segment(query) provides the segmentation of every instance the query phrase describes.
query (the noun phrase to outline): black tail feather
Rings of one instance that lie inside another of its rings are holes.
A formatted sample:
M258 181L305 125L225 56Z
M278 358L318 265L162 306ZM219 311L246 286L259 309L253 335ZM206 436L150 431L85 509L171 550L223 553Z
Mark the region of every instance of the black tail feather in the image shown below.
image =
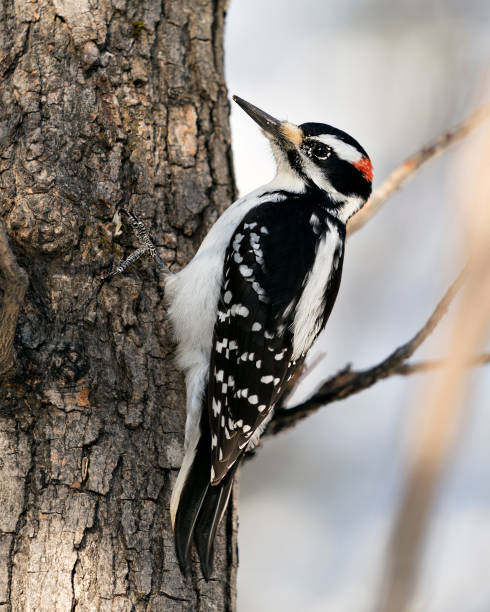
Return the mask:
M195 540L199 555L203 574L208 581L213 571L213 564L214 542L217 529L228 502L232 488L236 468L232 468L225 477L219 484L209 487L195 527Z
M193 536L198 517L209 486L209 482L203 487L190 473L190 477L185 486L181 496L174 527L175 543L177 556L182 573L187 576L189 565L189 555Z
M179 499L173 528L174 532L176 552L178 560L182 573L187 577L190 560L190 551L194 536L200 559L204 579L209 580L213 570L213 556L214 542L217 529L229 499L236 469L236 464L218 485L210 486L211 458L211 444L208 417L204 412L201 421L201 434L195 450L195 454L186 476Z
M196 523L210 484L210 441L204 430L198 442L194 458L188 472L181 492L175 517L174 530L175 544L178 561L183 574L187 576L189 565L189 555Z

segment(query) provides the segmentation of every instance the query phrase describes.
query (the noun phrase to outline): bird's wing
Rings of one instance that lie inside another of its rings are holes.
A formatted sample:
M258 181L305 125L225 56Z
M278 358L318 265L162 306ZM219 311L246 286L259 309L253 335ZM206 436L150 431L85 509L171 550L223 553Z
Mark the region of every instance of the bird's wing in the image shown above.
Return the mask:
M235 463L252 439L255 432L263 425L275 404L285 390L291 377L304 358L304 353L292 361L293 345L293 324L295 313L306 279L315 259L320 223L323 234L328 233L328 224L320 219L315 225L310 222L311 212L294 201L264 204L249 212L235 231L225 256L222 286L214 334L208 386L208 405L211 434L211 483L217 484ZM325 278L329 276L331 270L325 269ZM323 325L323 320L317 327L319 331Z

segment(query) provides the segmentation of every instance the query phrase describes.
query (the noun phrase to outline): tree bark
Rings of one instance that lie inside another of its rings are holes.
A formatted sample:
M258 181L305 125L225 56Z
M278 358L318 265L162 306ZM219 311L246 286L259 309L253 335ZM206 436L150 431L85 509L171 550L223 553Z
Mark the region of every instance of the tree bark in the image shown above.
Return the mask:
M114 611L231 610L235 609L236 547L236 509L229 511L217 537L214 579L206 584L196 563L188 581L183 580L176 562L168 508L171 489L181 461L185 414L183 378L175 367L164 305L163 276L151 260L141 260L124 274L102 285L99 278L136 245L129 225L114 242L113 216L119 205L132 210L148 224L165 264L176 271L189 260L211 223L234 196L227 98L223 70L223 24L227 0L0 0L0 222L6 226L9 248L20 270L26 270L29 284L17 324L13 348L16 359L0 382L0 611ZM6 306L10 278L0 268L0 310Z

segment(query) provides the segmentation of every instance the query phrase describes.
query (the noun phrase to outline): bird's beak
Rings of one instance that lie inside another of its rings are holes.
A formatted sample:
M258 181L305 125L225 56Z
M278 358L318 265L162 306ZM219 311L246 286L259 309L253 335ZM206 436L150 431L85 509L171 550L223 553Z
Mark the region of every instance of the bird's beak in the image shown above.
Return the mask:
M284 121L280 121L248 102L237 96L233 96L233 100L263 129L266 134L275 140L286 149L296 148L301 144L303 137L302 130L297 126L291 123Z

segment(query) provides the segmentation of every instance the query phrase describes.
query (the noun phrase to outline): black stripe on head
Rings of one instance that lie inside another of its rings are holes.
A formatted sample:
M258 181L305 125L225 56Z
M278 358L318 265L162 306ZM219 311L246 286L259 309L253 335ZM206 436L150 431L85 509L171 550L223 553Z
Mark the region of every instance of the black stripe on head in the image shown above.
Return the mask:
M307 178L302 165L301 161L301 157L299 153L296 149L291 149L287 151L287 156L290 167L295 170L300 177L306 180Z
M366 179L362 173L349 162L341 159L333 152L328 161L328 178L332 186L339 192L347 196L354 195L359 196L366 200L370 197L372 186L371 182Z
M330 154L324 159L315 156L311 156L312 161L322 173L335 190L346 196L358 196L365 200L369 197L372 187L371 182L355 164L338 156L333 145ZM320 123L305 123L300 126L305 136L305 143L310 138L314 139L323 136L333 136L336 140L349 146L359 153L359 157L369 159L367 152L355 139L345 132L334 127Z
M304 123L299 126L303 131L305 138L310 137L314 137L327 134L333 136L357 149L362 156L369 158L368 154L362 146L355 139L345 132L330 125L319 123Z

